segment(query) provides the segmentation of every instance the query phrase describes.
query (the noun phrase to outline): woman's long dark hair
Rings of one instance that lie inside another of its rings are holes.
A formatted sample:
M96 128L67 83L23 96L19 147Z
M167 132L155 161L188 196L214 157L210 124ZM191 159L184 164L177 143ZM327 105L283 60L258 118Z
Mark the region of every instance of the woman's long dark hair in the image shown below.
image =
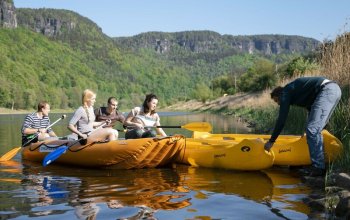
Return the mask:
M157 96L156 95L151 93L152 94L147 94L144 101L142 106L143 106L144 113L146 113L150 112L148 105L148 103L152 101L153 99L157 99L158 100ZM152 110L151 113L151 115L157 112L154 110Z

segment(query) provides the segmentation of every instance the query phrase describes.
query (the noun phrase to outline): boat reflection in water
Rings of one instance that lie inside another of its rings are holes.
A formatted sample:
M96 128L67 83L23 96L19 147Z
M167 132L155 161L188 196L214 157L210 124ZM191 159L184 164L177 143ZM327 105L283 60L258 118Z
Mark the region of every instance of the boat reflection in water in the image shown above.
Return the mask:
M188 170L180 172L182 178L188 187L188 188L197 192L196 198L201 199L207 199L213 192L227 194L232 194L247 200L252 200L258 203L266 205L271 213L279 218L292 219L306 218L310 212L310 208L306 204L302 202L302 198L306 197L311 192L310 188L302 184L298 175L285 168L275 168L259 172L240 172L227 170L186 167L181 167ZM246 207L249 213L253 207Z
M306 218L310 209L301 201L301 197L309 193L309 189L301 184L299 178L280 170L274 170L263 172L241 172L225 170L204 168L196 168L183 165L177 165L171 168L157 169L113 170L103 170L70 168L53 164L44 168L38 163L8 161L0 164L1 170L0 183L3 201L0 217L7 218L48 216L53 217L64 217L84 219L114 219L118 218L139 219L163 219L167 218L186 219L204 218L208 219L219 218L229 218L233 216L240 218L250 218L259 216L263 218L280 218L291 219Z
M273 212L277 210L290 210L296 213L301 213L310 214L310 208L305 203L301 202L303 197L311 194L311 189L301 183L300 177L296 173L292 173L287 169L269 169L271 170L262 171L271 179L273 186L273 191L271 200L269 206L271 206L271 211Z

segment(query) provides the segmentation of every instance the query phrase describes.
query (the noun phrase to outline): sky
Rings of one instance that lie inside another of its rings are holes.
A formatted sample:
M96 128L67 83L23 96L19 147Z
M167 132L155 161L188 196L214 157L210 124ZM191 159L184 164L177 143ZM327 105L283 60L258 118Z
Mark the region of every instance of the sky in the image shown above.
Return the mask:
M172 32L206 30L214 31L221 34L240 35L272 34L295 35L314 38L320 41L326 40L334 40L336 36L349 31L350 11L350 0L13 0L16 8L50 8L71 10L95 22L102 30L106 34L111 37L131 36L150 31Z

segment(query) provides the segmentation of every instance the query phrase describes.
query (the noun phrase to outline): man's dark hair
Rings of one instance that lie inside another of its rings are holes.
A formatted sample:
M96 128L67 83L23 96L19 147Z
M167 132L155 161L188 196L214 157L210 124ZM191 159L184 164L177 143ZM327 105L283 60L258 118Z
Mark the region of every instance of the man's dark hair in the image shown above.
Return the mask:
M118 100L114 97L109 97L107 102L109 103L107 104L111 104L111 101L116 101Z
M38 103L37 110L38 112L42 112L42 109L45 108L48 103L49 102L43 101L42 101Z
M284 87L279 86L275 88L274 88L270 94L271 96L271 98L277 97L281 97L280 96L282 92Z

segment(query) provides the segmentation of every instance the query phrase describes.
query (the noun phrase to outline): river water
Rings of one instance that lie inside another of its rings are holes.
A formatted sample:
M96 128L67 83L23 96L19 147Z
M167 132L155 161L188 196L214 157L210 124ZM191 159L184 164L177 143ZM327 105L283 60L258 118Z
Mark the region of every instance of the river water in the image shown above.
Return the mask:
M175 164L171 167L167 168L128 170L114 170L86 169L60 166L53 164L44 168L39 164L22 161L19 153L10 161L0 163L0 219L26 219L30 218L45 219L171 219L296 219L325 218L322 213L315 212L302 201L312 193L311 189L302 183L297 173L287 168L276 167L268 170L253 172L241 172L229 170L198 168ZM161 113L161 125L184 125L191 122L207 121L213 124L213 133L250 133L249 129L232 117L209 114L168 113ZM20 129L25 115L0 115L0 151L2 155L16 146L20 146ZM58 136L64 136L68 132L66 128L68 120L66 119L53 127ZM166 129L166 134L182 134L190 138L191 132L184 129ZM62 115L58 114L50 114L51 122L56 120Z

